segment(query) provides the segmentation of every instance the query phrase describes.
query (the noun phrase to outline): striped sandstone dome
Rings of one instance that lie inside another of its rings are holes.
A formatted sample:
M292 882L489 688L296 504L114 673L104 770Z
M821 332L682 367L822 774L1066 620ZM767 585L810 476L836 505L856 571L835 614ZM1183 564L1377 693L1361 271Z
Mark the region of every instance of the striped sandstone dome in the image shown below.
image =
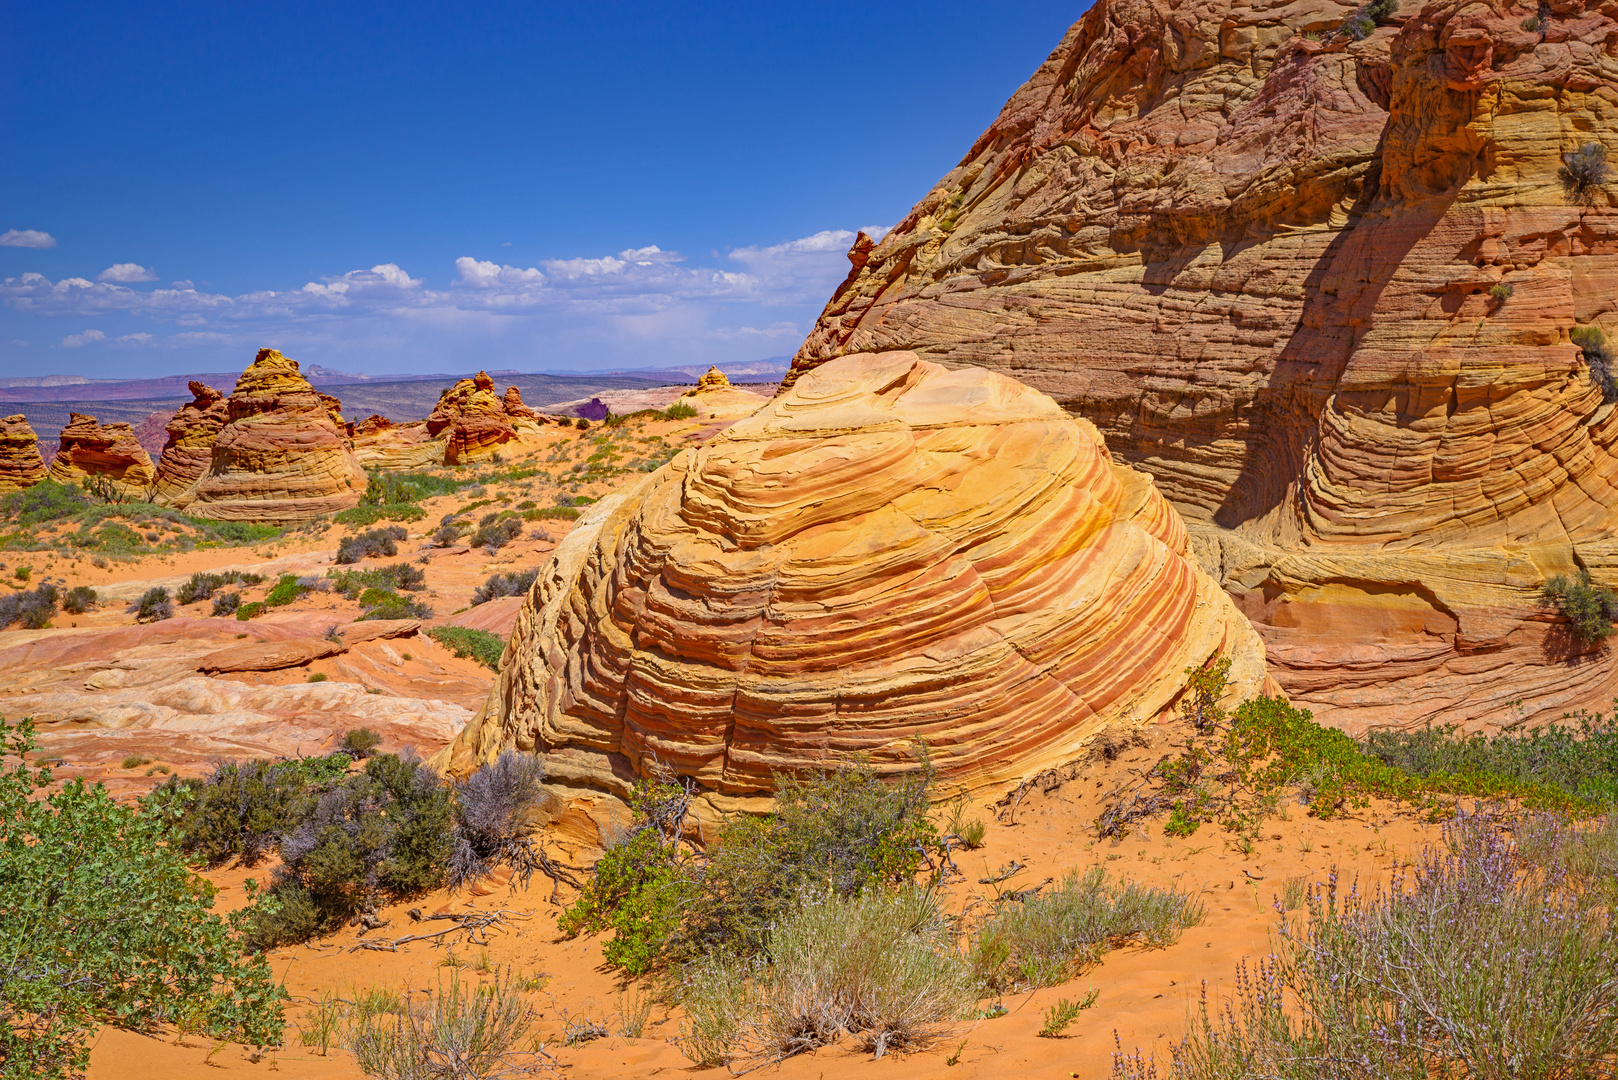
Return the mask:
M774 771L821 767L863 752L884 772L915 768L915 739L925 739L946 791L1010 784L1073 758L1104 726L1148 721L1172 707L1189 667L1223 652L1233 655L1235 690L1249 696L1264 684L1263 645L1228 599L1188 555L1185 527L1145 474L1114 462L1094 429L1026 385L981 369L946 370L906 352L855 355L822 364L758 412L592 510L546 564L518 619L497 684L483 709L441 760L457 772L512 746L545 753L552 783L623 794L654 757L722 797L768 792Z

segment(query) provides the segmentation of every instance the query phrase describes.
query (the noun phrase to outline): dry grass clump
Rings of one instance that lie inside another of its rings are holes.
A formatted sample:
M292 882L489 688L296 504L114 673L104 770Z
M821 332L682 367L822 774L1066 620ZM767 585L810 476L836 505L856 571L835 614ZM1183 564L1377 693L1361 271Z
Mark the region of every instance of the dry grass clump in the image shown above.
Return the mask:
M831 893L803 904L777 929L771 940L772 962L767 965L716 957L692 967L683 984L681 997L688 1016L683 1032L687 1055L704 1065L780 1059L851 1037L878 1058L888 1051L929 1047L975 1004L977 995L968 965L958 951L931 892L913 888L844 897Z
M536 1013L521 995L509 975L497 975L492 981L473 987L464 987L453 973L447 984L441 982L426 1002L379 1001L352 1011L347 1041L363 1072L387 1080L469 1080L529 1073L550 1062L542 1049L518 1049L531 1032Z
M1533 819L1514 844L1487 817L1461 815L1446 828L1446 847L1425 854L1414 869L1369 895L1341 889L1336 877L1308 895L1306 923L1280 922L1278 955L1239 971L1234 999L1215 1009L1204 996L1198 1024L1173 1052L1167 1075L1177 1080L1221 1080L1259 1076L1301 1079L1328 1076L1351 1080L1428 1080L1432 1077L1531 1080L1613 1076L1618 1065L1618 933L1609 891L1589 886L1613 869L1618 833L1614 820L1578 827L1553 818ZM1115 1059L1115 1080L1147 1080L1161 1074L1138 1053Z

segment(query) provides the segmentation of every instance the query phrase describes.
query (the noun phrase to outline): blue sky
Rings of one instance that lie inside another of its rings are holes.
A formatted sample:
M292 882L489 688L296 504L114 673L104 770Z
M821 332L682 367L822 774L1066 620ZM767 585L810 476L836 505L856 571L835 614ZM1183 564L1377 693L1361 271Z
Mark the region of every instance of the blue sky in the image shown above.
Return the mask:
M793 353L846 267L853 229L892 225L958 159L1083 11L1076 3L688 4L10 4L0 28L0 375L80 374L113 378L239 368L264 344L311 364L376 374L489 369L580 370L748 360Z

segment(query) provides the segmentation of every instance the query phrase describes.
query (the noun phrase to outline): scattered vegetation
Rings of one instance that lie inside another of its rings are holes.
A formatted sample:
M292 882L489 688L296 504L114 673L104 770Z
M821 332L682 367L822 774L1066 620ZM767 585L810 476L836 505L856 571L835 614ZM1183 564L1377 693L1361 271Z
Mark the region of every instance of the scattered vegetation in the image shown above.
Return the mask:
M257 601L245 603L241 603L239 594L232 594L230 599L234 601L232 605L237 621L248 621L261 615L269 609L264 601ZM216 611L219 606L216 602Z
M88 553L98 559L123 559L153 554L256 543L282 535L283 528L244 522L221 522L192 516L144 502L107 501L81 487L46 480L0 499L0 517L11 530L0 534L0 547L30 551L53 550L67 557Z
M1086 998L1076 1003L1063 997L1054 1005L1047 1009L1043 1025L1038 1035L1042 1037L1052 1038L1061 1037L1066 1028L1086 1009L1093 1007L1100 993L1093 989Z
M359 593L358 601L363 610L355 621L380 620L427 619L433 616L433 609L421 601L400 595L388 589L368 588Z
M77 778L49 795L51 773L28 768L25 755L35 747L31 722L3 728L4 752L23 760L0 777L0 1076L62 1079L84 1075L92 1033L103 1023L147 1032L161 1025L260 1047L281 1042L285 994L262 956L243 954L243 931L255 907L222 918L212 912L212 890L192 874L174 840L174 823L182 801L172 792L161 788L137 808L114 803L102 785L89 786Z
M392 557L397 555L397 542L408 539L408 531L400 526L389 526L368 531L341 539L335 561L339 564L349 564L369 558Z
M15 624L24 629L41 629L49 626L62 595L55 585L46 582L32 590L16 592L0 597L0 629L6 629Z
M235 571L224 571L219 573L205 572L194 573L188 581L176 590L175 599L181 606L213 598L218 590L229 584L255 585L264 582L264 575Z
M1618 618L1618 594L1606 587L1593 584L1587 571L1581 571L1576 579L1570 579L1562 575L1557 575L1546 581L1541 590L1545 601L1554 605L1562 616L1568 620L1574 638L1583 645L1597 645L1613 634L1613 621Z
M1278 921L1279 955L1239 969L1234 1001L1215 1009L1205 995L1194 1030L1173 1050L1167 1074L1173 1080L1221 1080L1255 1076L1299 1078L1327 1075L1367 1080L1427 1080L1432 1077L1549 1078L1606 1076L1618 1051L1618 994L1611 973L1618 968L1618 933L1609 899L1568 869L1599 835L1614 835L1613 818L1592 829L1575 827L1564 819L1533 819L1513 843L1493 819L1463 814L1446 826L1444 845L1369 895L1342 891L1335 876L1306 895L1307 918ZM1114 1080L1150 1080L1161 1074L1138 1052L1115 1059Z
M498 572L492 575L480 586L474 592L471 603L475 606L500 597L525 595L537 579L538 569L532 568L524 571Z
M291 604L311 590L311 586L301 581L294 575L288 574L282 576L265 596L264 602L268 607L286 606Z
M402 1001L385 1009L356 1010L348 1041L362 1071L385 1080L427 1080L504 1077L531 1072L534 1065L552 1063L537 1041L528 1037L536 1016L509 975L498 975L489 982L465 988L453 973L447 985L441 982L425 1001ZM519 1049L525 1043L533 1049Z
M516 516L508 517L490 513L483 518L470 540L471 547L481 548L492 555L504 546L520 538L522 531L522 520Z
M686 402L677 400L671 404L659 414L659 418L665 421L678 421L694 419L697 415L697 411L694 406Z
M1602 185L1608 180L1610 169L1605 146L1597 142L1586 142L1577 150L1563 154L1563 163L1558 173L1566 191L1573 201L1581 203L1593 202Z
M427 633L458 657L472 659L493 670L498 670L505 645L504 639L490 632L460 627L442 626L429 629Z
M1604 402L1610 404L1618 402L1618 380L1613 373L1613 357L1600 328L1593 325L1575 327L1569 332L1570 340L1580 348L1588 367L1591 382L1600 389Z
M425 571L405 562L391 565L355 571L329 571L327 576L336 590L347 599L356 600L368 590L388 590L418 591L425 588Z
M166 587L157 586L148 590L138 599L130 604L126 611L136 614L138 623L148 623L172 618L174 613L172 600Z

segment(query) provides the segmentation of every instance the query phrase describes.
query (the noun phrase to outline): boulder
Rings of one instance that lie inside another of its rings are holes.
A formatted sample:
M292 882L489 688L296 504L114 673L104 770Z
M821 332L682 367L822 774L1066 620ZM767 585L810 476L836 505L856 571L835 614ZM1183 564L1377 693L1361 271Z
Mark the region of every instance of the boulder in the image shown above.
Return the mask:
M46 467L39 450L36 434L23 414L7 416L0 423L0 495L31 487L46 477Z
M132 426L126 423L99 424L94 416L71 412L68 425L61 430L58 450L49 470L49 478L64 484L101 486L121 501L146 501L156 480L156 471L148 454L138 441Z
M206 673L234 673L254 671L270 671L305 665L315 660L337 655L345 650L345 644L315 638L295 638L286 640L255 642L229 647L206 654L196 662L196 670Z
M1618 585L1618 417L1569 332L1591 326L1618 333L1618 185L1566 183L1563 157L1591 141L1618 151L1609 102L1618 99L1618 71L1609 60L1618 11L1577 0L1532 11L1498 1L1409 3L1359 41L1341 29L1354 5L1307 0L1279 9L1232 1L1098 0L953 169L879 243L861 234L850 252L851 269L796 356L785 386L840 354L906 348L941 364L980 364L1024 380L1095 423L1116 455L1148 472L1189 523L1194 551L1265 635L1272 672L1296 702L1344 728L1450 722L1473 728L1608 705L1618 690L1618 653L1575 641L1537 593L1546 577L1586 567L1598 580Z
M224 393L197 381L191 381L188 387L194 399L176 411L165 427L167 437L157 464L155 501L165 505L177 505L186 503L196 485L208 471L212 459L214 443L227 418L228 408Z
M262 349L241 376L227 402L227 419L214 440L209 468L185 503L192 511L214 519L283 522L304 520L357 505L368 480L345 440L334 398L317 392L300 373L297 362L272 349Z
M1235 692L1248 697L1265 687L1263 645L1244 618L1190 555L1183 523L1145 474L1114 462L1091 424L1071 417L1045 395L982 368L952 371L899 352L841 358L802 375L793 390L586 513L550 559L517 617L495 687L481 712L439 760L461 772L512 747L544 754L552 784L622 798L635 777L662 765L699 782L711 807L769 794L776 772L822 768L865 755L885 775L919 769L918 740L924 740L944 793L1003 788L1080 757L1103 729L1145 724L1175 710L1189 667L1230 655Z

